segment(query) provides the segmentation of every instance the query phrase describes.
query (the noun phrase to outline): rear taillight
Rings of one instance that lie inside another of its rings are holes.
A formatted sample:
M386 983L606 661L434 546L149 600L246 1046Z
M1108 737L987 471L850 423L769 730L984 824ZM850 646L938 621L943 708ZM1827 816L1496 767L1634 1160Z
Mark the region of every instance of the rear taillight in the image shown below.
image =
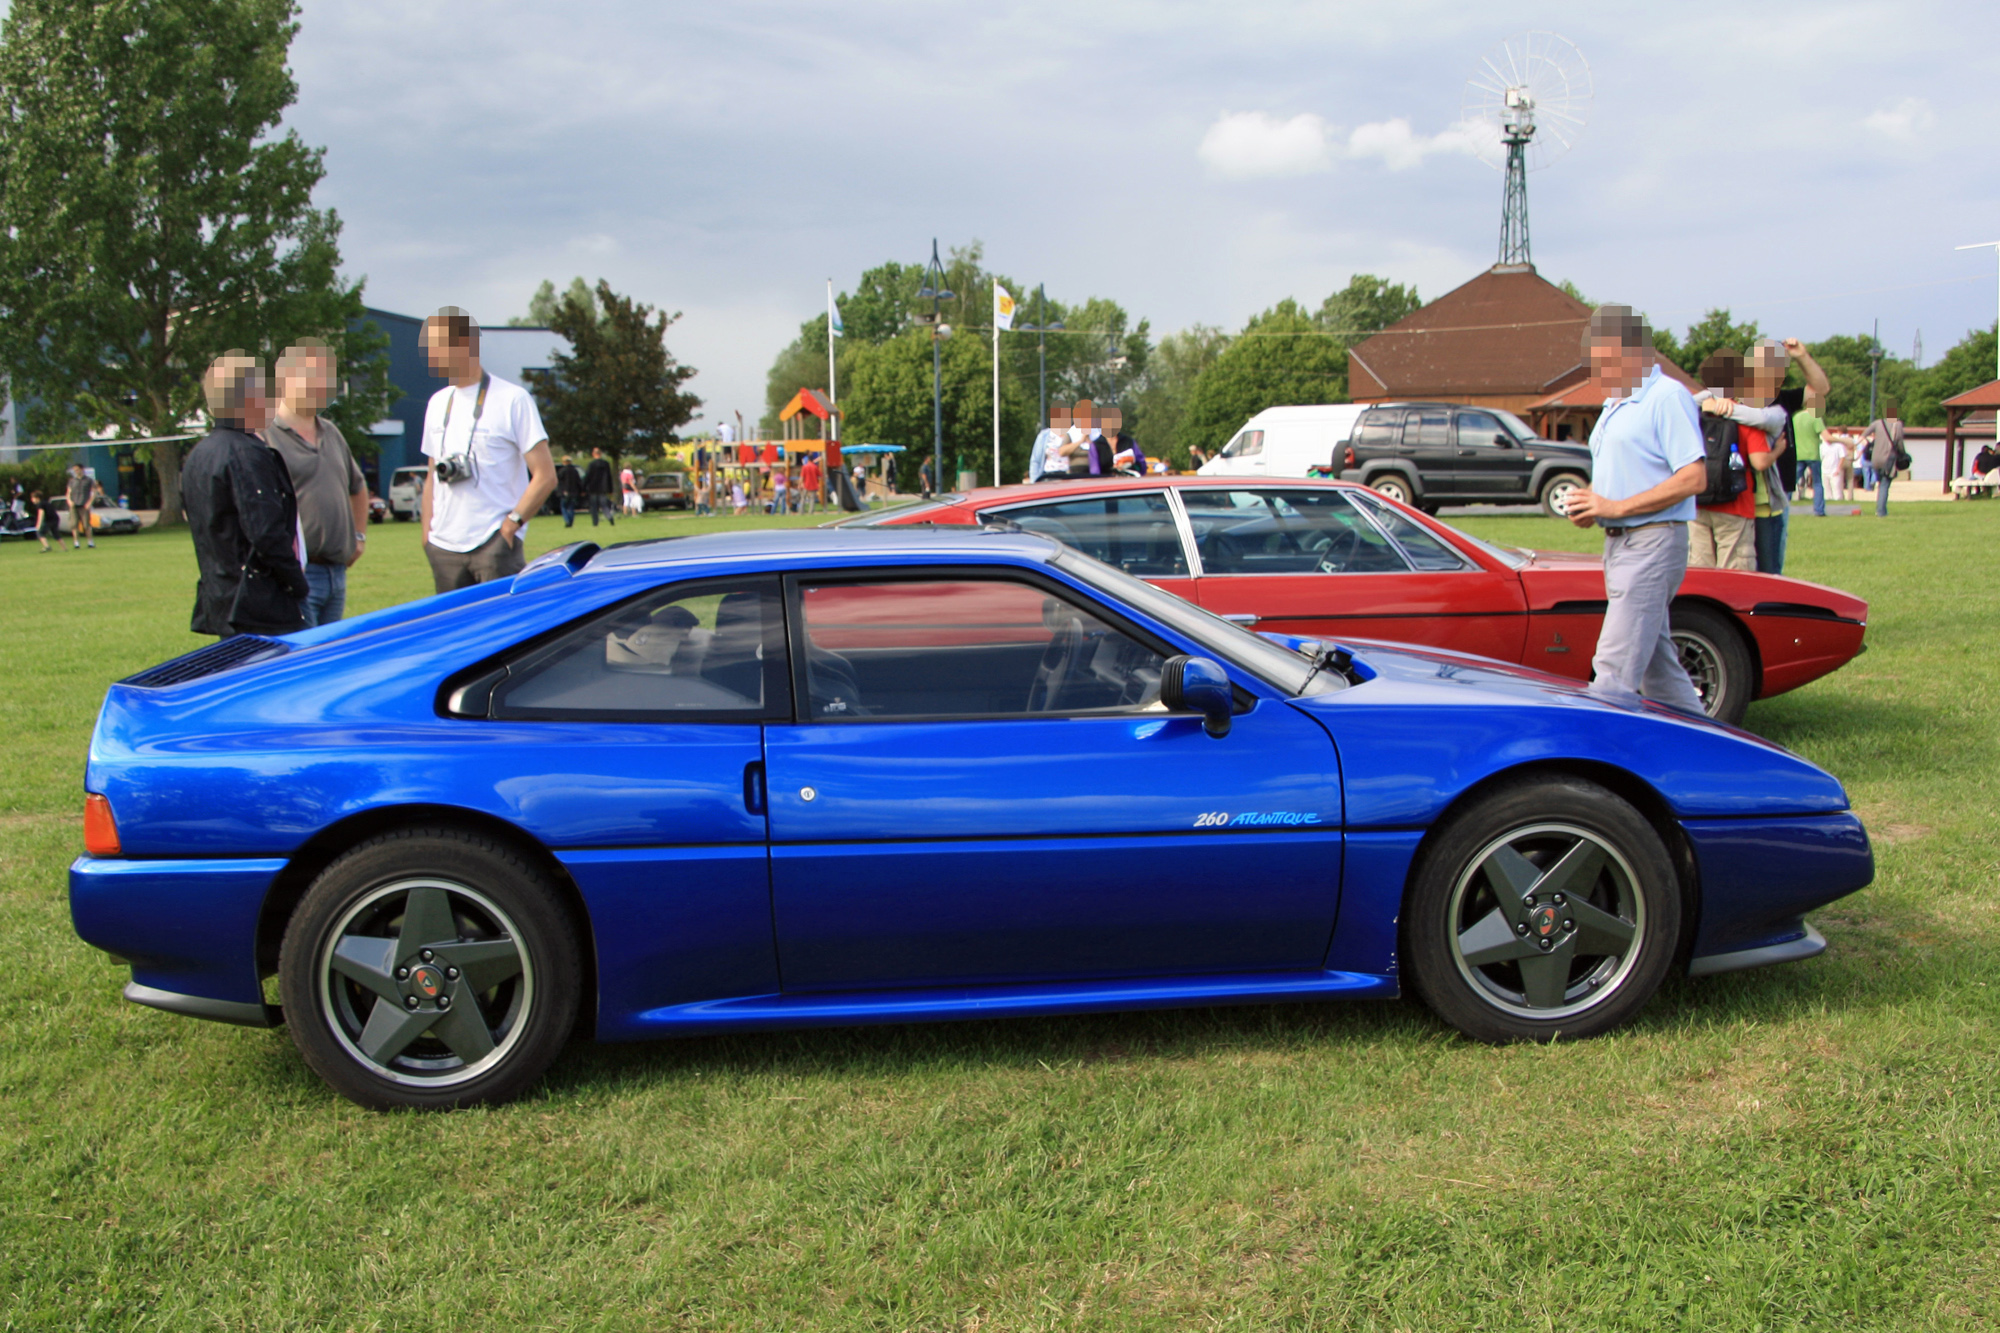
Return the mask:
M1355 451L1353 447L1350 445L1344 449L1344 467L1351 470L1357 466L1357 461Z
M106 796L87 792L84 820L84 835L86 852L93 857L118 857L123 854L112 808Z

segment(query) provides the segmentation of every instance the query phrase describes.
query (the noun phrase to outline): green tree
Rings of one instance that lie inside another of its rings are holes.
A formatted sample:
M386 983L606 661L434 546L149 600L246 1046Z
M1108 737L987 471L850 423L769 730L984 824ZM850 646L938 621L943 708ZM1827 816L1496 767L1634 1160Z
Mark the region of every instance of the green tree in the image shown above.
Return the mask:
M511 327L551 328L564 300L575 302L595 315L602 314L597 310L595 294L580 275L575 277L564 293L558 295L552 281L545 278L531 298L526 315L510 317L506 324Z
M1668 333L1664 347L1661 342L1662 330L1655 330L1655 346L1690 375L1695 375L1701 362L1714 351L1725 349L1745 353L1761 335L1757 322L1735 323L1728 309L1716 308L1708 311L1701 321L1689 327L1685 337L1677 340Z
M1228 336L1217 328L1198 324L1163 338L1153 350L1145 383L1134 398L1135 413L1141 424L1133 433L1150 455L1164 459L1177 468L1190 463L1189 438L1186 421L1188 398L1197 379L1213 365L1229 342Z
M1371 274L1353 274L1346 287L1329 295L1322 303L1315 317L1317 326L1343 340L1343 349L1414 313L1423 304L1414 285L1397 284Z
M1189 393L1181 431L1183 443L1196 443L1213 453L1250 417L1268 406L1342 402L1346 395L1346 345L1339 336L1328 333L1293 300L1288 299L1252 318L1241 333L1195 381Z
M932 340L928 330L917 328L887 342L857 349L850 388L842 390L847 417L841 435L849 441L905 445L897 464L902 486L912 486L920 463L933 452ZM992 448L992 390L990 344L982 337L955 331L938 345L944 446L941 479L951 484L954 465L974 471L983 484L990 480ZM1025 472L1028 448L1035 432L1035 406L1031 384L1024 393L1017 379L1003 382L1001 402L1002 480L1014 480Z
M1996 327L1972 330L1934 365L1914 374L1903 400L1904 418L1910 425L1944 425L1943 400L1994 380L1996 370Z
M1839 335L1807 346L1829 377L1829 395L1825 420L1834 425L1864 425L1869 421L1871 356L1883 350L1870 334ZM1904 407L1905 418L1915 424L1942 424L1941 411L1934 422L1919 422L1909 416L1909 406L1927 376L1906 359L1882 355L1877 374L1877 400L1894 399Z
M530 371L528 377L556 452L600 447L617 459L628 453L644 456L657 452L676 439L675 432L692 417L701 400L680 387L697 372L677 362L665 346L665 330L678 318L618 294L601 280L588 304L571 290L555 308L549 327L569 341L571 351L554 355L548 371Z
M307 333L325 337L344 352L350 376L379 344L348 329L362 314L362 284L338 277L338 217L312 207L311 194L324 173L322 154L279 126L298 90L285 61L297 27L292 0L15 0L0 32L0 353L31 433L46 436L110 427L129 438L173 435L202 410L201 376L214 357L231 347L268 351ZM180 521L180 442L149 446L162 489L162 523Z

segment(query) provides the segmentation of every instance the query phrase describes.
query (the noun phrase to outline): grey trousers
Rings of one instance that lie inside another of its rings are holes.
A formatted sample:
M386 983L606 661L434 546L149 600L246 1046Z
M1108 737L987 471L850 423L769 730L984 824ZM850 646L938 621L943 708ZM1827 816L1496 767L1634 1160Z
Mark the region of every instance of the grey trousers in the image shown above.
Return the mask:
M1593 662L1592 691L1628 702L1636 695L1697 715L1704 714L1702 702L1680 660L1670 633L1670 605L1686 571L1689 547L1686 522L1660 522L1606 534L1603 560L1607 607Z
M512 576L525 568L524 545L518 535L513 542L504 542L498 529L486 542L468 553L443 550L426 542L425 551L433 572L435 592L443 593Z

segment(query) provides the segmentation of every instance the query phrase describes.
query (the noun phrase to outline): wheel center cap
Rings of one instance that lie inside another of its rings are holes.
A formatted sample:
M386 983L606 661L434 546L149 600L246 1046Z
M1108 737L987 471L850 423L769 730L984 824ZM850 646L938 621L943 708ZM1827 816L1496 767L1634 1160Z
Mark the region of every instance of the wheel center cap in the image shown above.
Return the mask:
M444 991L445 981L442 975L437 969L427 966L419 966L413 970L410 976L410 984L415 992L428 999L435 999Z
M1548 939L1556 934L1560 924L1558 911L1552 905L1541 905L1531 910L1529 918L1530 929L1538 939Z

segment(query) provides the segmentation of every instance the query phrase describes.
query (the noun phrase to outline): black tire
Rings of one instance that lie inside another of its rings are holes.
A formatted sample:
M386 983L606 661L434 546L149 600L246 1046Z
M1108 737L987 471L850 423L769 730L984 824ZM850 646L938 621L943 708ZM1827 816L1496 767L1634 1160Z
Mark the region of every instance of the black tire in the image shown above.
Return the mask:
M1421 512L1428 516L1435 517L1438 515L1442 507L1440 504L1432 502L1422 504L1418 506Z
M1414 503L1415 498L1409 483L1401 474L1381 474L1367 484L1379 494L1406 505Z
M1566 519L1567 515L1561 505L1562 500L1571 490L1588 486L1588 479L1577 474L1564 472L1550 476L1544 483L1540 491L1539 502L1546 515L1552 518Z
M1593 1037L1626 1023L1649 1001L1670 970L1682 928L1682 893L1671 861L1656 832L1635 809L1605 788L1577 777L1554 777L1513 782L1487 793L1434 831L1419 854L1404 918L1403 950L1413 988L1435 1015L1468 1037L1485 1042L1545 1041Z
M1670 630L1681 658L1710 716L1727 724L1741 726L1754 690L1752 657L1741 632L1727 615L1701 604L1675 604L1670 611Z
M445 828L418 828L381 835L344 854L317 877L288 924L281 949L278 978L287 1026L305 1062L344 1097L372 1109L440 1109L505 1102L521 1094L543 1074L573 1031L579 1000L581 953L575 930L544 874L513 849L478 835ZM404 942L413 914L421 914L423 936Z
M403 522L410 521L415 515L401 511L393 511L393 517L396 522Z

